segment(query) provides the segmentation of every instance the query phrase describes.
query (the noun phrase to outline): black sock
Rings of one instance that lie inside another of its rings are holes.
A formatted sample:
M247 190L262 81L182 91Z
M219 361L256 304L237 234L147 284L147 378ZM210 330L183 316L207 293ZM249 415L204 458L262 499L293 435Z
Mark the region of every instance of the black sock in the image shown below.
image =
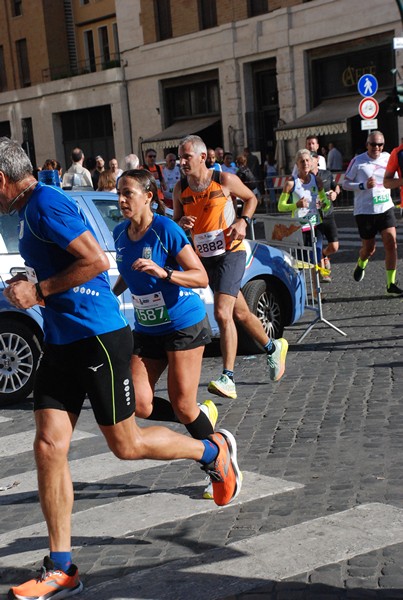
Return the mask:
M233 381L234 381L234 371L227 369L224 368L223 370L223 374L227 376Z
M203 440L207 438L214 433L214 430L211 423L206 414L201 410L199 416L191 423L184 425L190 434L194 439Z
M179 421L174 411L170 402L166 399L154 396L153 399L153 408L152 412L148 418L147 416L147 420L163 421L170 422L174 422L178 423Z

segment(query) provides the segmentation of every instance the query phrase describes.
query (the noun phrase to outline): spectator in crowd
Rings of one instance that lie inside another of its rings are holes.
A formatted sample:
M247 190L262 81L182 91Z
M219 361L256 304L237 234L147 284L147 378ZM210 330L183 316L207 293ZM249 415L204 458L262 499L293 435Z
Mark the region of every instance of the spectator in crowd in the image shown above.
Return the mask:
M247 165L247 160L245 154L239 154L236 159L236 163L237 167L236 174L247 187L254 192L256 185L255 178L252 172Z
M333 142L329 142L328 147L329 149L327 157L327 168L331 171L342 171L343 165L343 158L341 153L336 147Z
M57 170L60 179L62 179L62 168L60 162L55 159L46 159L42 167L42 170Z
M222 147L218 146L215 149L215 154L216 160L218 164L222 165L224 158L224 150Z
M108 192L117 193L116 184L116 178L114 174L111 170L104 170L100 175L98 181L98 186L97 191L104 191Z
M62 183L62 187L72 188L76 187L89 188L93 188L92 178L90 172L82 166L85 158L83 151L77 147L73 149L71 156L72 164L64 175Z
M156 159L157 155L155 150L152 148L148 148L145 153L145 161L142 167L150 172L153 176L156 182L158 190L158 196L160 200L164 201L164 194L167 187L164 179L162 170L159 164L156 164Z
M249 147L244 147L244 151L243 152L246 157L247 161L247 165L250 170L251 170L255 177L255 180L259 183L261 179L261 171L258 157L252 153L250 151Z
M310 135L306 137L306 139L305 148L311 152L315 152L318 153L319 161L318 166L319 164L319 169L324 170L328 167L326 165L326 161L325 157L320 155L319 152L319 140L317 136L315 135Z
M125 170L130 170L139 168L140 161L139 160L138 156L135 154L131 153L125 157Z
M163 176L166 184L166 188L164 192L164 203L167 208L173 209L173 190L177 182L181 177L180 167L176 163L176 155L172 153L168 153L165 159L166 163L163 169Z
M105 170L105 162L102 156L98 154L95 158L95 168L92 173L92 179L93 185L95 190L96 189L98 188L98 182L100 174Z
M224 158L223 163L221 166L221 171L226 172L234 174L236 173L237 169L236 165L234 166L232 153L228 152L224 152Z
M274 188L274 182L273 178L278 175L277 167L274 156L270 153L266 155L266 159L264 163L265 187L265 191L269 193L270 202L273 206L276 202L276 192Z
M384 187L383 183L390 155L383 151L384 145L384 134L378 130L369 133L367 140L367 151L356 156L352 159L346 171L342 188L354 192L354 213L361 241L361 246L357 263L353 275L355 281L359 282L363 280L369 260L375 252L376 246L376 235L380 233L385 252L386 286L387 293L393 295L402 295L403 291L397 284L396 279L397 259L396 220L394 212L394 204L391 197L390 190Z
M109 162L109 168L111 172L115 177L116 180L123 172L119 167L118 162L116 158L112 158Z
M208 169L213 169L219 171L223 170L222 169L221 165L217 162L216 157L215 150L211 148L208 148L207 151L206 165Z
M61 188L62 174L62 168L59 162L55 159L47 159L39 172L38 170L38 175L37 179L43 183L49 185L54 185Z

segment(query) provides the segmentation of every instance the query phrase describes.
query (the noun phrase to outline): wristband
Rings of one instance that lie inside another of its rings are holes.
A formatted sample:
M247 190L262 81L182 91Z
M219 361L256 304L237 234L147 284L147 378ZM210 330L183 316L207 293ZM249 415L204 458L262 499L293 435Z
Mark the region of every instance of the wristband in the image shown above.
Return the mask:
M38 281L35 285L36 292L40 299L44 301L45 301L45 296L44 296L40 286L40 284Z
M359 189L361 190L365 190L365 184L361 182L360 184L359 182Z

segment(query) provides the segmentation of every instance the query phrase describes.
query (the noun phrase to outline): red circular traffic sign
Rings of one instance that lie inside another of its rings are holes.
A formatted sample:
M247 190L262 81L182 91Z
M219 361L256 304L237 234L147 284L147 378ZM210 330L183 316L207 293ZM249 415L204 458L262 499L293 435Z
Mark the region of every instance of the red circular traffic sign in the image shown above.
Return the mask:
M359 106L359 112L360 116L364 119L374 119L378 115L379 109L379 105L376 99L372 97L366 97L361 100Z

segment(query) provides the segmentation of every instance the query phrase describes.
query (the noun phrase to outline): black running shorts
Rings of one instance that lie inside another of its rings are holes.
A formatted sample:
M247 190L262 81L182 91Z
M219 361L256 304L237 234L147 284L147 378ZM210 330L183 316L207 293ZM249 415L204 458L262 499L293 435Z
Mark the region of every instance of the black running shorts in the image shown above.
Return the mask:
M70 412L78 416L87 395L90 400L97 423L104 426L113 425L131 416L135 410L134 394L130 369L130 360L132 355L133 343L130 326L108 333L84 339L70 344L62 345L46 344L36 375L34 386L34 410L51 408Z
M355 218L361 239L368 240L375 238L377 233L380 233L384 230L389 228L396 227L396 221L394 208L391 208L383 213L377 214L360 214L355 216Z
M328 243L337 242L338 240L338 232L337 225L335 219L334 213L330 213L332 214L327 217L325 216L321 224L316 228L321 231Z
M140 332L133 331L133 354L146 358L159 360L167 358L167 351L183 351L207 345L211 340L211 332L207 315L203 320L196 324L186 328L165 334L155 335L144 334Z

